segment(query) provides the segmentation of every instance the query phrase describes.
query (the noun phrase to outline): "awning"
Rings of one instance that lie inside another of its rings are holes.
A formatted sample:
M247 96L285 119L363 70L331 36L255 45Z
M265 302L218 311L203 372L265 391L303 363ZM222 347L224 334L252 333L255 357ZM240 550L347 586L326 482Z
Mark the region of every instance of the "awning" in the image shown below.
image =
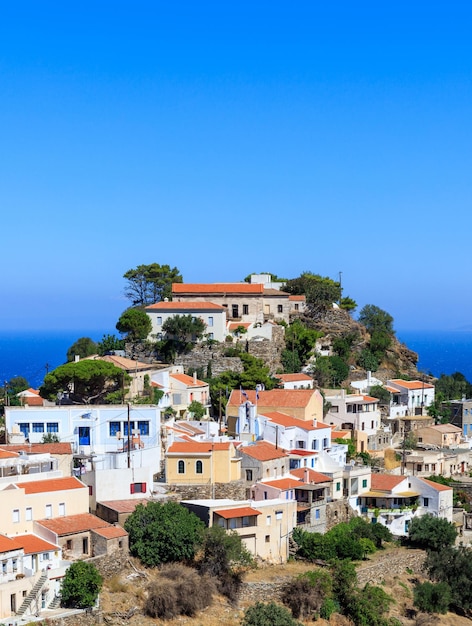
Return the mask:
M261 514L261 512L251 507L243 507L237 508L220 510L216 510L213 512L225 519L231 519L241 517L252 516L256 516Z

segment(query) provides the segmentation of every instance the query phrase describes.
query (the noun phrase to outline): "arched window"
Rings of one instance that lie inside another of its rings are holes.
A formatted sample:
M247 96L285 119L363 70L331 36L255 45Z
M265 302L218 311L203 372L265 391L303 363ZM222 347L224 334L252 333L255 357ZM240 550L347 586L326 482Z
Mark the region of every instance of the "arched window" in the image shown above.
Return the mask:
M184 474L185 472L185 464L183 460L179 460L178 463L178 473L180 474Z
M196 473L198 474L202 474L203 472L203 464L201 460L197 460L196 463Z

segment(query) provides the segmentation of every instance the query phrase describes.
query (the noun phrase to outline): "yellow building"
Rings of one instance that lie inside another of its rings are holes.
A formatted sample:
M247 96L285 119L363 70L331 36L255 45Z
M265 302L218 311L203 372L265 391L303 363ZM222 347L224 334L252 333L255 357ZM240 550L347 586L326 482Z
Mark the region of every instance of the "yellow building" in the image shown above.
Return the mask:
M166 455L166 481L170 484L186 484L227 483L240 480L241 476L241 459L236 456L236 451L233 442L229 441L223 442L202 442L187 441L173 443L169 448Z

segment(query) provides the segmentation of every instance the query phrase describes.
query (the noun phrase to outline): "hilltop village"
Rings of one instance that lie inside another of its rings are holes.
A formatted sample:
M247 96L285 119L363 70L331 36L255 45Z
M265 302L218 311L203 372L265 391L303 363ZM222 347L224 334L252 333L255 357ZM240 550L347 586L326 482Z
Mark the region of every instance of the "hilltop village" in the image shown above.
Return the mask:
M172 501L195 515L207 527L218 527L237 534L256 564L283 565L297 550L297 541L305 532L325 535L337 526L357 518L385 528L395 540L407 537L412 523L425 515L449 522L464 538L472 527L472 516L454 494L453 479L463 482L470 476L472 401L463 399L447 402L441 409L451 419L439 419L434 379L417 374L414 354L393 339L373 371L368 368L375 331L352 320L348 311L335 303L319 317L304 294L288 293L269 274L259 274L242 283L202 284L172 283L172 295L140 309L149 321L145 341L134 341L130 331L123 347L101 355L76 356L67 367L85 363L122 373L121 389L108 391L122 394L117 402L103 401L103 392L89 393L85 402L77 403L80 383L70 384L59 393L46 378L43 388L19 391L17 406L5 406L5 442L0 448L1 529L0 620L50 616L61 604L61 583L71 563L130 554L132 539L125 523L139 506ZM167 351L166 334L177 319L190 323L184 338L175 331L169 361L156 358L157 351ZM301 320L311 313L313 344L300 359ZM343 339L359 357L345 357L346 370L341 377L338 360ZM248 372L257 365L262 375ZM210 382L218 377L219 387Z

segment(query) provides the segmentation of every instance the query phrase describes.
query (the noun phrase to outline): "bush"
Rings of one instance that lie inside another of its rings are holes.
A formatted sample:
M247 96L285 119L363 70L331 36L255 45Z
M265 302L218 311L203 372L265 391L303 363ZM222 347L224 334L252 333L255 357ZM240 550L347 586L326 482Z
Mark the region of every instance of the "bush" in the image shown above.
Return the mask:
M282 590L282 602L291 609L293 616L302 618L315 617L320 610L328 595L332 594L332 579L330 574L325 571L320 570L305 573L301 575L293 581L286 584Z
M211 604L216 588L212 579L207 576L200 577L195 570L180 564L170 564L163 567L159 578L148 587L148 597L145 604L145 613L154 618L171 619L179 615L193 616Z
M457 536L457 532L453 524L442 518L435 517L430 514L412 519L409 529L409 539L415 545L423 549L437 551L453 545Z
M61 606L69 608L78 608L82 609L92 607L95 603L102 586L103 580L95 566L91 563L83 561L78 561L71 564L67 570L61 585Z
M452 600L450 586L446 583L440 583L434 584L426 581L425 583L416 585L414 592L414 605L421 611L429 613L446 613L449 609Z
M247 609L241 622L242 626L299 626L299 624L285 607L279 605L273 602L266 604L258 602Z

